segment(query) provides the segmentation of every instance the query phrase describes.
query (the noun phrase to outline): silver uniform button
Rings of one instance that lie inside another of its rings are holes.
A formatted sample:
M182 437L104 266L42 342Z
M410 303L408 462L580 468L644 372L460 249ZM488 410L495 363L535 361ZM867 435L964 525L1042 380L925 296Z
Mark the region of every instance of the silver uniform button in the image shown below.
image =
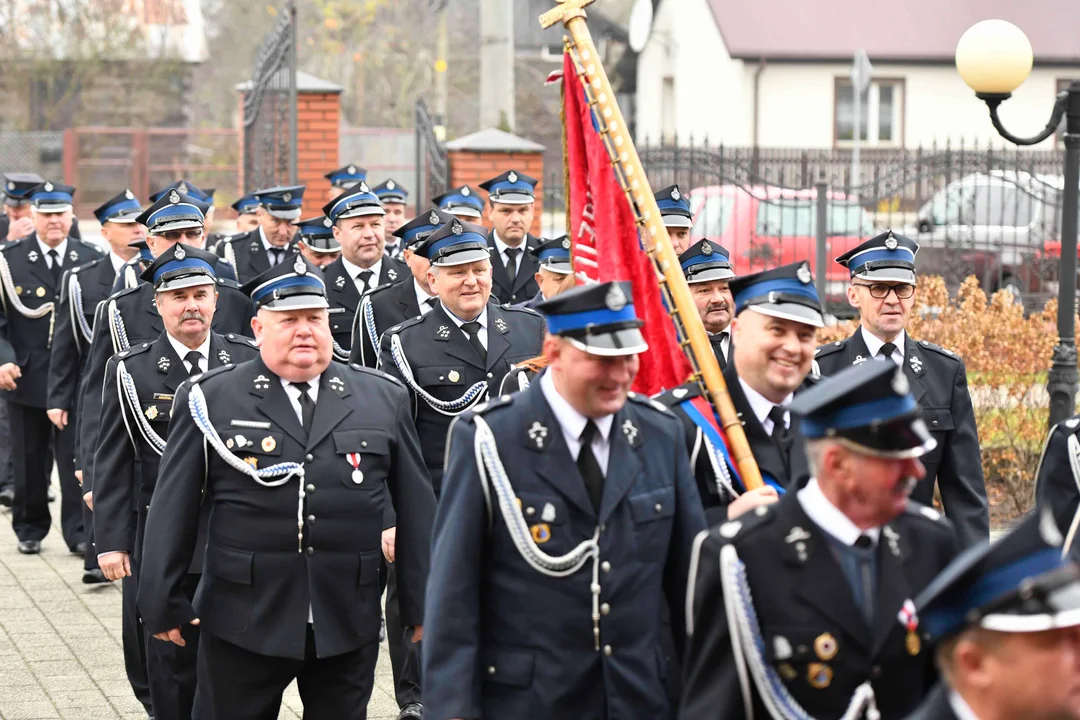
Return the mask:
M313 462L315 457L311 454L307 454L305 457L305 461L308 462Z
M601 570L606 573L609 573L611 570L611 564L607 561L603 561L601 564Z
M663 508L661 503L657 503L655 506L655 510L657 513L661 512Z
M488 674L491 675L495 675L496 673L496 667L494 666L489 666L487 670Z
M600 606L600 610L602 615L607 616L610 612L610 604L605 603Z
M611 646L609 645L605 645L603 649L604 654L609 657L611 656L613 651Z

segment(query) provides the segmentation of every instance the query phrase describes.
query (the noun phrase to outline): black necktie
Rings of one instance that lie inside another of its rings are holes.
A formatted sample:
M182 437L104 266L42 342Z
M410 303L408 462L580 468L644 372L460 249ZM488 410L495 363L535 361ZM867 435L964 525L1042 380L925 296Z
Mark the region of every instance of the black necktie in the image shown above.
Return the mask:
M462 324L461 328L468 336L469 343L477 352L481 360L486 362L486 357L487 351L479 337L481 326L478 321L470 321Z
M370 282L373 275L373 271L367 270L363 270L357 275L357 279L361 281L363 285L360 291L362 295L370 289Z
M867 535L860 535L854 545L856 552L858 567L857 590L856 588L857 601L861 606L864 616L868 622L873 622L876 597L875 592L874 579L876 575L876 569L874 565L874 545L872 539Z
M598 431L596 424L589 419L580 437L581 446L577 460L577 466L584 482L588 494L595 510L599 512L602 497L604 482L604 476L592 448L592 443Z
M269 251L271 255L271 267L275 266L281 262L282 258L283 248L270 247Z
M306 382L292 383L295 388L300 391L299 400L299 404L301 408L302 422L305 431L310 431L313 421L315 410L315 404L309 394L310 384Z
M769 412L768 417L773 421L773 428L771 436L781 453L785 468L789 469L789 455L792 442L792 436L784 421L784 417L786 410L783 406L776 405Z
M185 355L184 360L188 365L189 369L189 377L193 377L201 372L200 362L203 356L197 351L190 351Z
M50 249L47 253L50 260L50 266L49 268L54 281L58 283L61 276L61 268L59 262L59 257L57 251L54 249Z
M894 353L897 349L896 345L892 343L884 343L879 351L878 356L891 360Z
M439 300L437 296L433 297L430 297L424 301L424 303L428 309L434 309Z
M710 337L711 343L714 349L714 354L718 361L721 370L726 369L727 362L727 358L724 352L724 341L729 335L727 331L714 334Z
M505 252L508 259L507 266L508 273L512 281L516 281L518 266L517 260L522 251L520 248L508 248Z

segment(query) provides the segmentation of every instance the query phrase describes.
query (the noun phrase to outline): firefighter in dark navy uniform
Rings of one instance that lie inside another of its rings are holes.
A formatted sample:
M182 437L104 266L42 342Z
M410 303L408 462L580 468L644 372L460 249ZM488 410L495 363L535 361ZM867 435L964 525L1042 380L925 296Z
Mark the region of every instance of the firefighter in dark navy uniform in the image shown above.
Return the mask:
M500 303L518 304L533 298L539 290L534 277L539 265L530 251L541 243L540 239L528 233L534 219L535 188L537 180L514 170L510 170L480 185L488 194L488 217L493 227L487 237L491 253L493 285L492 293Z
M161 453L164 449L176 390L186 378L233 363L246 362L259 354L252 340L233 334L219 335L210 331L218 295L214 270L217 258L213 254L177 243L158 257L142 276L146 282L153 283L156 304L166 330L154 341L137 344L111 358L106 370L99 440L94 464L98 474L94 489L94 520L98 559L109 580L123 579L124 612L136 612L138 569L148 510L152 503ZM196 686L197 627L186 632L187 647L151 641L146 648L152 714L155 720L190 719ZM192 597L202 569L202 546L196 552L183 588ZM137 640L146 641L139 627ZM126 616L123 631L130 632Z
M293 223L297 228L298 247L300 252L306 260L323 269L337 260L341 253L341 247L333 233L333 223L325 216L319 216L303 220L299 220Z
M259 311L253 324L261 355L254 360L209 371L180 385L174 399L169 435L146 524L138 603L148 632L159 640L183 645L189 624L200 626L196 719L257 720L278 715L283 691L296 678L308 718L365 718L379 652L381 535L387 490L398 513L396 568L401 580L400 611L413 641L421 639L434 501L404 387L379 371L333 362L323 274L297 254L244 286ZM203 575L193 602L183 587L194 555L203 502L210 504Z
M423 689L428 720L463 718L549 718L655 720L675 717L665 686L666 664L660 648L662 600L670 604L676 639L683 637L683 607L693 537L706 525L689 467L680 423L659 404L629 392L646 345L630 294L629 282L578 287L540 305L549 329L543 349L551 364L531 387L463 415L451 428L443 492L436 521L427 607L440 609L429 617L424 645Z
M478 224L483 224L482 220L484 214L485 204L481 192L476 188L466 185L462 185L432 199L432 203L441 210L451 214L463 221Z
M395 232L407 222L406 215L408 190L391 178L373 187L372 191L382 203L386 212L384 219L384 232L387 237L384 251L388 256L398 260L402 260L404 246Z
M976 422L963 360L954 353L929 342L912 339L904 329L914 307L916 295L915 257L920 246L915 241L887 230L836 259L850 271L851 282L847 292L849 303L860 310L860 326L848 339L818 348L815 361L821 375L831 375L846 367L877 357L887 357L903 369L927 418L927 425L937 441L937 448L923 459L927 472L912 496L918 503L931 504L936 486L940 492L943 508L966 546L985 541L989 536L989 515Z
M294 221L300 218L305 186L280 186L255 191L254 195L259 204L256 210L259 228L224 239L219 243L216 252L234 267L239 282L243 283L273 267L283 262L291 262L291 255L297 252Z
M903 718L929 692L936 678L933 656L914 629L899 620L901 612L955 556L960 547L950 524L937 511L909 500L909 494L924 471L919 459L936 446L904 375L893 363L873 361L845 370L797 395L789 411L799 416L812 476L804 486L790 488L776 504L761 507L701 534L695 541L695 561L687 594L688 636L681 717L688 720L757 717L878 717L888 720Z

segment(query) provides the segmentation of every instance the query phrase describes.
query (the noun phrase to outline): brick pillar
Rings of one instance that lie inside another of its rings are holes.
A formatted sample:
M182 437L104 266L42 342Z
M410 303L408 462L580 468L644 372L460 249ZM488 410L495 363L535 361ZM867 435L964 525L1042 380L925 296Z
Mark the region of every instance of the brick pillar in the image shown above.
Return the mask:
M508 170L513 169L539 180L535 190L536 198L533 224L529 231L534 235L540 234L543 208L544 146L496 129L487 129L447 143L450 168L450 187L456 187L467 184L474 187ZM489 226L485 212L484 224Z

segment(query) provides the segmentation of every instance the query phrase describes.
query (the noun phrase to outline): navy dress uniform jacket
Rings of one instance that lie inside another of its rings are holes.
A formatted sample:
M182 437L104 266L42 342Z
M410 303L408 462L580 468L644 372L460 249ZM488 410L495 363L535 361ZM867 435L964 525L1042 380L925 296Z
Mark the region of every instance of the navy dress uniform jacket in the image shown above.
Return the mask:
M115 344L112 336L113 324L110 315L113 304L123 320L129 346L154 341L164 332L164 324L156 309L154 285L144 282L138 286L114 295L99 305L79 405L81 419L78 426L78 451L84 476L83 487L84 492L92 491L94 483L93 457L98 444L103 385L108 361L115 353L125 349ZM231 333L250 337L254 309L249 297L241 291L235 282L217 278L218 299L211 329L220 334Z
M488 305L486 361L480 358L465 335L448 316L441 304L423 316L414 318L383 332L380 354L380 369L403 381L409 389L416 426L421 439L424 458L437 496L440 492L448 429L453 417L436 410L413 390L394 361L391 350L392 339L399 336L403 352L410 365L415 384L438 400L451 401L462 397L468 389L478 382L487 382L487 394L497 391L513 363L538 356L542 348L545 326L542 316L530 310L496 305L490 301Z
M323 269L329 305L330 327L335 341L344 354L340 355L335 347L336 360L344 361L349 359L353 341L354 319L362 298L354 278L350 278L340 257ZM400 281L412 279L411 271L405 263L383 255L380 276L376 280L376 287L400 282L409 286L411 292L411 283L407 284Z
M854 600L851 588L823 530L810 521L794 492L787 493L774 505L761 507L729 523L710 530L695 541L700 550L687 593L692 606L680 717L686 720L731 720L747 718L735 664L720 575L719 553L725 544L733 544L743 562L767 660L793 698L811 718L835 720L844 714L857 687L870 679L883 720L903 719L930 690L937 678L932 649L920 646L913 655L906 641L907 630L897 618L905 600L913 598L951 561L960 548L950 523L932 509L911 502L907 511L884 527L877 546L878 576L874 620L869 624ZM755 717L769 717L755 683L753 695ZM832 649L825 644L826 634L832 638Z
M963 361L952 352L925 341L917 342L906 334L903 369L916 400L921 407L929 430L937 442L937 448L920 459L927 471L911 496L917 502L929 505L933 501L935 481L939 489L945 513L952 521L961 540L966 547L989 538L989 514L976 423ZM832 375L853 364L860 358L871 358L860 329L847 339L817 349L816 359L822 376Z
M436 521L427 605L436 609L425 624L423 686L425 716L429 719L469 718L654 720L673 717L664 682L666 667L660 645L662 601L670 604L675 638L683 637L683 609L693 536L705 527L701 506L690 475L681 425L670 413L643 397L632 397L616 415L609 435L610 453L599 514L595 511L557 421L537 382L533 386L478 411L494 432L500 455L533 537L548 538L536 546L550 556L561 556L592 537L599 526L600 650L596 649L592 616L592 560L564 579L546 576L527 564L514 544L497 506L489 514L476 463L473 412L463 416L452 428L445 482ZM491 488L492 506L499 501Z
M310 608L318 658L332 657L379 642L381 590L379 580L383 504L387 487L398 512L396 572L403 627L422 625L424 617L423 589L426 585L435 502L424 467L406 393L399 383L376 371L334 363L321 375L312 428L305 432L281 382L259 358L249 362L212 371L181 386L176 395L169 436L147 522L138 603L148 633L159 633L200 618L202 631L244 649L267 656L304 660ZM236 457L263 468L285 461L305 464L302 552L297 537L299 479L293 478L278 487L264 487L226 463L204 440L188 409L192 383L198 383L206 397L208 418ZM204 485L211 510L203 575L192 606L181 588L194 552ZM356 482L348 455L358 453L362 481Z
M958 719L949 702L947 687L943 684L939 684L927 697L922 704L915 712L908 716L908 720L958 720Z
M137 345L112 357L109 361L105 376L100 434L94 465L99 474L94 489L94 515L97 552L123 551L141 558L141 542L158 475L160 456L138 427L143 420L160 439L167 439L174 398L179 387L190 375L169 340L164 332L156 341ZM254 359L259 354L253 340L229 333L224 336L211 332L207 370ZM134 383L138 402L138 418L126 393L119 390L118 368L121 362ZM201 573L205 537L193 557L191 572Z
M518 271L516 276L512 279L501 254L498 250L494 238L494 229L488 233L488 244L490 249L492 268L492 296L503 304L519 304L531 300L540 291L534 275L539 269L539 261L530 251L538 246L542 241L529 233L521 246L523 254L518 261Z
M221 240L215 249L216 253L230 263L235 270L237 281L241 284L245 283L270 269L271 263L268 252L264 246L260 228ZM286 252L280 262L291 262L291 255L299 251L297 242L295 239L284 248Z
M46 409L51 346L56 320L50 313L36 319L27 318L14 308L9 288L2 287L2 309L7 326L0 325L0 363L15 362L20 366L22 374L14 391L0 391L0 395L8 401L35 408ZM23 239L0 248L9 266L14 290L22 304L32 310L51 302L58 303L61 287L60 280L53 277L35 235ZM70 269L101 257L101 252L95 246L69 237L61 267Z
M415 287L410 274L407 279L388 285L381 286L370 291L363 296L353 322L350 358L350 362L374 368L378 366L379 354L379 339L385 330L400 324L407 320L421 315L421 310L417 302ZM374 323L370 322L366 312L369 303Z
M1075 416L1052 427L1044 446L1036 475L1035 500L1037 506L1050 509L1065 539L1066 548L1074 557L1080 557L1076 542L1076 536L1080 531L1072 527L1078 524L1077 517L1080 506L1080 478L1072 467L1074 454L1080 469L1080 437L1077 432L1080 427L1080 416ZM1075 447L1070 449L1070 442Z

